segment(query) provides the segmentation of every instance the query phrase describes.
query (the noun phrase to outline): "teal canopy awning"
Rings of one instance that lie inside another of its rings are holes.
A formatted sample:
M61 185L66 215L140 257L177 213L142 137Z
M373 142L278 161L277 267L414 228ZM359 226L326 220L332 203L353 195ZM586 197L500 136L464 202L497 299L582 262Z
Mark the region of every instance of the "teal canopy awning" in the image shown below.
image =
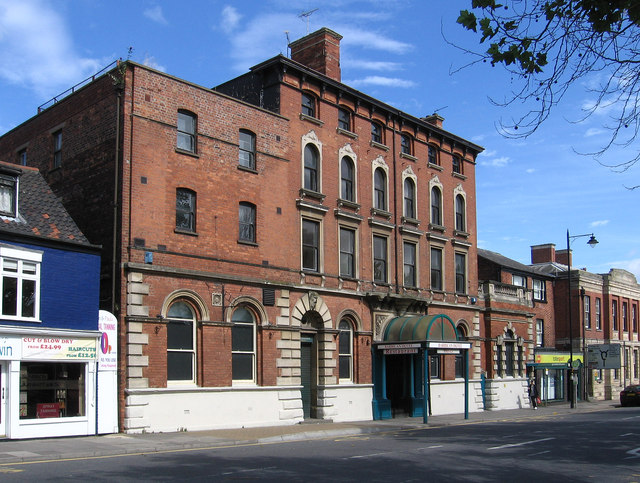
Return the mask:
M454 323L451 318L443 314L436 315L406 316L392 318L388 323L383 334L382 342L434 341L458 341L458 335Z

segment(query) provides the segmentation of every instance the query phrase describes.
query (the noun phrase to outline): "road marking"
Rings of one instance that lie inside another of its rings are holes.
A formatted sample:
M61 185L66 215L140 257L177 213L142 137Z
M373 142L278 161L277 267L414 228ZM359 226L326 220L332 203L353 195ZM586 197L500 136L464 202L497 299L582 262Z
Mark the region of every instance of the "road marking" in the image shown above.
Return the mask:
M17 473L25 471L21 469L10 468L0 468L0 473Z
M633 435L636 433L627 433L620 435L620 437L624 437Z
M273 467L256 468L252 469L244 469L235 471L223 472L222 475L227 475L245 473L253 472L258 471L270 470L278 467L275 466L271 466Z
M630 417L622 418L622 420L627 420L640 418L640 416L632 416Z
M635 449L627 451L627 454L633 455L624 459L627 459L640 458L640 447Z
M531 454L530 456L535 456L544 454L552 452L549 450L545 450L547 451L543 451L536 453Z
M367 458L372 457L385 455L393 453L394 452L381 452L383 453L379 453L364 455L358 455L349 457L346 459L356 459Z
M551 437L548 438L545 438L537 440L523 442L519 443L507 444L488 448L488 450L501 449L520 446L537 443L552 440L557 438Z

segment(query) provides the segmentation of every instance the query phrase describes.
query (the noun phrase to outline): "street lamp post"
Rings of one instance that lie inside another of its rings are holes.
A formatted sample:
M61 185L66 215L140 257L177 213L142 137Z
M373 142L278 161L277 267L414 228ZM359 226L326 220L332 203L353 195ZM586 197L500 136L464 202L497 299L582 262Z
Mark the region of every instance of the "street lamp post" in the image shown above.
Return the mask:
M575 409L576 403L576 395L577 387L574 380L573 353L573 340L572 317L571 294L572 273L571 268L571 264L570 241L577 238L584 237L590 237L587 244L593 248L598 242L593 233L570 236L568 228L567 230L567 251L568 273L568 283L567 294L568 314L569 336L570 353L569 364L569 380L570 402L570 407Z

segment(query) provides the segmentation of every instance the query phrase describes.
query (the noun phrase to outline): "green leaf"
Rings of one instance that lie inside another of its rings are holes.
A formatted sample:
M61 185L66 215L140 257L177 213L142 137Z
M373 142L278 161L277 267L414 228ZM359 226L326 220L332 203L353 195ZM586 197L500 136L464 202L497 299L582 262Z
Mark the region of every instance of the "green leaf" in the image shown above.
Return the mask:
M463 26L467 29L472 31L477 32L477 20L475 14L466 10L462 10L456 22Z

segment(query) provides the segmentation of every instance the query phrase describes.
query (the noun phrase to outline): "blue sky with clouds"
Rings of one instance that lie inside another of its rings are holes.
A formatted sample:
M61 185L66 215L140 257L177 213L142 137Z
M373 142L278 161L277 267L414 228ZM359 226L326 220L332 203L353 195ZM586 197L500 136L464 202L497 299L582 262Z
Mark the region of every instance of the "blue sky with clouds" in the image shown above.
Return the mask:
M526 106L497 107L489 99L502 100L519 84L501 68L482 64L459 70L473 59L452 45L477 48L477 37L455 24L460 9L469 8L470 0L433 1L413 0L225 0L0 0L0 133L4 133L35 114L40 105L119 58L128 58L209 88L247 71L249 67L281 53L287 55L287 37L293 41L320 27L327 27L343 35L341 54L342 82L417 117L437 112L445 118L444 128L485 147L486 151L478 158L477 175L478 245L524 263L530 262L530 245L554 242L558 250L566 247L566 229L574 236L593 232L601 243L593 250L586 246L587 237L573 240L574 265L600 274L614 268L628 269L640 279L640 225L637 220L640 193L624 187L640 184L640 165L620 174L579 153L596 151L607 139L608 109L600 109L584 121L584 110L593 104L594 94L588 89L602 80L603 73L576 84L546 123L530 138L514 140L504 138L496 131L501 119L508 121L525 112ZM638 143L609 151L599 162L613 165L638 153ZM315 10L307 18L299 14Z

